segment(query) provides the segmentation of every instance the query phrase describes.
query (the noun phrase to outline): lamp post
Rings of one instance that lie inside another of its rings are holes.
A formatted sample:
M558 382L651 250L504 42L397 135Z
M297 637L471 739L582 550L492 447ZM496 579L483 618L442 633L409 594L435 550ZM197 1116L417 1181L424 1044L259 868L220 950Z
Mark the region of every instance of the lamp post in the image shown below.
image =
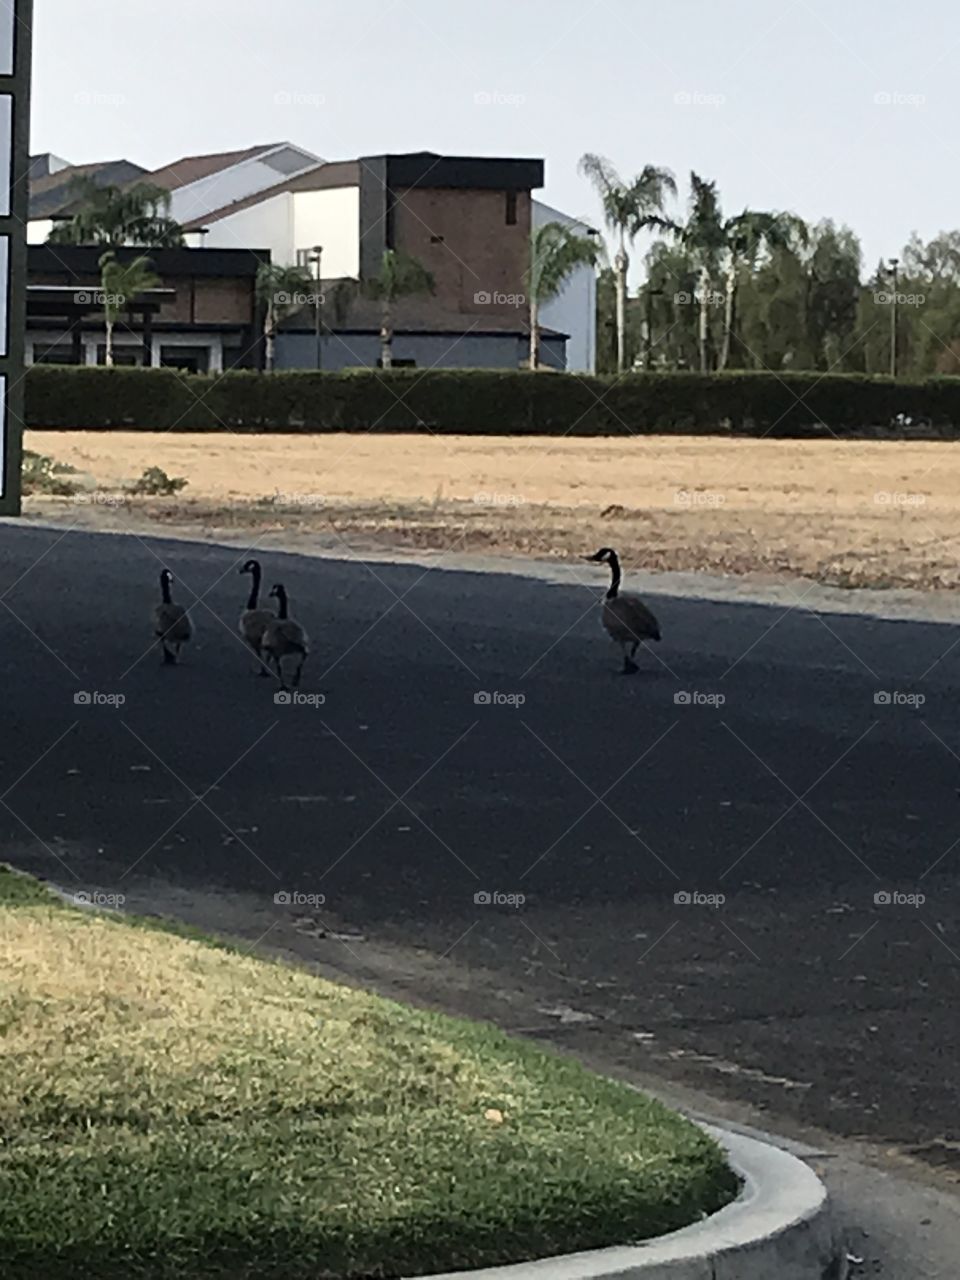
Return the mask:
M309 262L315 267L315 283L316 287L314 298L315 322L316 359L316 367L318 371L323 368L322 355L322 306L321 277L322 246L314 246Z
M891 311L890 350L890 377L897 378L897 331L898 309L898 270L899 260L891 257L890 264L892 283Z

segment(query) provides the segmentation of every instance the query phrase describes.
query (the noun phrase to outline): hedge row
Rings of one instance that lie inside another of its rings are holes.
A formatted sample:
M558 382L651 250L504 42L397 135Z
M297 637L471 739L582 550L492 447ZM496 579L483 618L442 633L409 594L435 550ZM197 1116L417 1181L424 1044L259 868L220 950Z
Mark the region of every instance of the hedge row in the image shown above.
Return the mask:
M287 372L268 375L239 371L217 376L189 375L170 369L145 370L34 366L26 377L26 423L36 429L111 429L244 432L415 431L512 435L724 434L773 437L917 435L917 419L925 423L918 433L949 438L960 435L960 378L941 377L915 383L860 375L725 373L630 374L622 378L487 370L408 370L337 373ZM915 421L901 432L902 416Z

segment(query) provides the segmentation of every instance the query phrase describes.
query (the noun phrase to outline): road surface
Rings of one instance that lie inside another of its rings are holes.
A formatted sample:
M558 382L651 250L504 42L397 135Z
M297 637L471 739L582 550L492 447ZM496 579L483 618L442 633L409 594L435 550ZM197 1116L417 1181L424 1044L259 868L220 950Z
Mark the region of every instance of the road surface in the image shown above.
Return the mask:
M838 1135L863 1137L949 1174L960 1166L957 1002L960 997L960 628L776 607L650 596L665 638L630 679L597 624L604 569L581 565L582 583L560 586L517 576L264 553L265 588L282 579L313 643L299 703L276 704L274 683L258 679L234 630L248 580L237 575L241 548L19 527L0 527L5 732L0 747L0 833L11 860L80 890L127 895L148 881L242 893L286 926L293 914L336 920L365 939L414 946L482 975L488 992L527 991L549 1025L595 1027L646 1068ZM181 668L163 668L151 643L149 615L162 562L176 574L175 598L192 606L198 634ZM273 902L276 894L323 896L323 904Z

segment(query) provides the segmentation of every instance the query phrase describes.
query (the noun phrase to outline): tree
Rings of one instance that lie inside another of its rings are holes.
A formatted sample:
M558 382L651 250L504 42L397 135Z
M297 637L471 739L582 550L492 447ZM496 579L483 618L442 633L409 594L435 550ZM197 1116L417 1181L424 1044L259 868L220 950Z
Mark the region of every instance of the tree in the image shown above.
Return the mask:
M725 296L724 328L719 366L722 371L728 367L736 321L736 299L740 267L745 262L753 267L762 247L769 252L787 247L794 241L807 244L807 228L801 219L789 214L745 210L740 214L724 222L724 233L727 262Z
M384 251L378 275L364 282L362 286L365 295L380 302L381 315L380 340L382 369L392 368L393 309L396 302L400 297L434 292L435 284L433 276L418 260L401 252L389 249Z
M600 256L600 248L591 237L577 234L569 227L555 221L541 225L531 236L531 260L526 279L526 285L529 309L530 337L529 366L536 371L539 361L540 330L539 315L541 307L556 297L573 271L581 265L596 266Z
M179 247L183 246L183 232L179 223L169 216L171 196L168 190L146 183L136 183L126 187L100 186L88 175L74 177L70 188L75 208L70 219L54 227L48 237L49 244L102 245L114 248L129 246L156 248Z
M672 228L697 264L699 297L698 349L700 372L708 372L711 364L710 326L710 307L718 300L713 291L713 285L725 262L724 332L718 367L725 368L729 360L735 315L735 301L739 267L744 258L754 262L761 247L774 248L787 244L792 235L805 235L803 224L792 215L748 210L724 220L715 182L705 180L692 171L690 177L691 192L689 213L686 224Z
M305 270L299 267L264 262L258 269L255 286L257 300L264 313L265 367L267 372L273 371L275 360L275 343L277 331L281 321L302 308L315 291L316 283Z
M676 185L672 174L668 169L647 165L630 183L626 183L607 159L593 153L585 153L580 161L579 169L593 184L601 199L606 225L617 240L617 249L613 260L616 293L617 369L622 373L626 365L626 313L628 257L627 248L642 230L650 228L672 229L673 224L663 216L665 197L676 194Z
M114 327L119 316L139 294L156 287L159 283L158 277L152 272L149 258L141 255L127 263L118 263L115 252L109 251L100 257L101 285L106 335L105 340L105 365L111 368L114 364L113 341Z

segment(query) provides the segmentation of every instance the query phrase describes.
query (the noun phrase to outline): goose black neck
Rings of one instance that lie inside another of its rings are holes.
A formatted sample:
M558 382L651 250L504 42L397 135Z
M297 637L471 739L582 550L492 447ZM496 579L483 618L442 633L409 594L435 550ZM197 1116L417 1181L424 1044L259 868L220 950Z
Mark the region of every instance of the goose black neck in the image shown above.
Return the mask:
M288 604L286 590L282 587L277 590L278 610L278 618L285 621L288 617Z
M161 585L162 599L165 604L171 604L171 592L169 579L164 574L161 578Z
M254 562L251 570L252 578L252 582L250 594L248 602L248 609L253 610L257 608L259 596L261 580L261 569L259 563Z
M611 584L606 595L606 599L613 599L617 597L621 580L621 571L618 557L615 552L611 552L608 562L611 570Z

